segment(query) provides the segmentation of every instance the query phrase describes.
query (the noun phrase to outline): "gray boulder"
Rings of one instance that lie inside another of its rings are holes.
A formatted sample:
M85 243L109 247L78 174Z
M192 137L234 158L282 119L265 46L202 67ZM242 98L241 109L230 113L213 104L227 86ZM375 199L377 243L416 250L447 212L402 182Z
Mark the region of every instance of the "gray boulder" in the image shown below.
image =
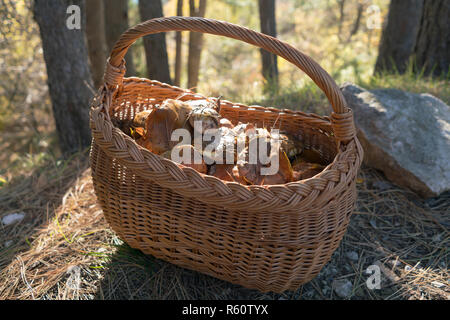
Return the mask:
M349 106L353 110L359 139L364 149L364 163L369 166L383 171L387 178L397 185L409 188L424 197L436 196L445 191L450 190L450 107L437 98L429 94L416 94L394 89L381 89L368 91L351 83L344 83L341 88Z

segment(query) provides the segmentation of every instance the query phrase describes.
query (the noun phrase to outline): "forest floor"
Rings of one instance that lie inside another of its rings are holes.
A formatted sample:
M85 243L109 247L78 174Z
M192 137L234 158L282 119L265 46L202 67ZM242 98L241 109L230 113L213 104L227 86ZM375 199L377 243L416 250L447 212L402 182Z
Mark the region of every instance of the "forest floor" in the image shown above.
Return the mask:
M363 167L357 180L358 200L346 234L339 247L317 277L297 290L281 294L265 293L248 289L161 261L131 248L120 240L107 224L94 194L86 152L67 161L38 169L27 178L14 180L0 190L0 211L3 217L11 213L25 213L25 219L10 225L0 225L0 299L253 299L342 299L333 288L333 280L348 280L348 299L450 299L448 262L450 201L450 193L424 201L410 192L390 184L379 172ZM374 264L380 267L381 273L380 289L369 289L367 268Z

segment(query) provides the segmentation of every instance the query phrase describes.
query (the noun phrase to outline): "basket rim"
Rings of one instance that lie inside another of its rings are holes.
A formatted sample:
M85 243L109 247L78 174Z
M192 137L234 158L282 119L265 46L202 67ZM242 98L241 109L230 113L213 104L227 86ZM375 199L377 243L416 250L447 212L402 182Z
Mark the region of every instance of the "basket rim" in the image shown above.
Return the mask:
M349 181L354 179L362 162L363 150L356 136L346 143L338 143L337 152L332 162L325 167L321 172L310 178L282 184L272 185L245 185L235 182L225 181L210 175L200 173L193 169L153 153L137 144L134 140L112 124L109 113L105 112L105 90L102 86L91 104L90 117L90 123L93 139L92 144L97 143L102 150L111 158L115 158L131 169L138 170L142 176L159 184L165 179L157 179L168 174L172 177L164 185L179 193L186 194L207 203L214 204L222 203L228 207L253 211L270 210L274 212L279 212L293 209L302 202L309 198L309 203L320 198L325 199L333 196L347 185ZM330 118L313 113L255 105L250 106L240 103L236 103L226 100L221 100L246 109L253 108L278 113L296 114L300 117L317 120L310 123L311 127L321 124L331 125ZM206 98L205 95L155 80L135 77L126 77L123 83L143 82L189 93L198 98ZM205 192L215 191L216 195L205 199ZM121 90L117 90L109 102L121 95ZM175 182L188 186L174 186Z

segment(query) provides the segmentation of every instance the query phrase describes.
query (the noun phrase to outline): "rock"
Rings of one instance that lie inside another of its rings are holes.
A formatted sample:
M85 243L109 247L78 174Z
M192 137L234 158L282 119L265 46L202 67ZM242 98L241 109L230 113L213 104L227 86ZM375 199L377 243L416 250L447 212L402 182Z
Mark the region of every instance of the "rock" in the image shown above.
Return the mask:
M450 152L450 107L437 98L429 94L415 94L393 89L366 90L350 83L345 83L341 88L349 107L353 110L358 137L364 149L364 163L379 170L383 171L387 178L395 184L408 188L424 197L436 196L447 190L450 190L450 163L448 159Z
M435 281L431 282L432 285L438 288L441 288L446 286L445 284L437 281Z
M8 214L3 217L2 218L2 223L5 225L10 225L17 222L22 220L25 216L25 213L23 212L19 212L21 213L14 213Z
M332 284L333 289L339 297L343 298L347 298L351 295L353 287L352 283L348 280L347 279L344 279L340 280L334 280Z
M437 234L432 237L432 241L435 242L440 242L442 241L442 237L444 234L445 233L441 233Z
M346 257L353 261L358 261L359 257L358 258L358 253L354 251L350 251L345 253Z
M10 247L13 243L13 240L8 240L4 242L4 247L6 248Z
M390 260L389 262L394 268L397 267L401 266L401 262L395 259Z

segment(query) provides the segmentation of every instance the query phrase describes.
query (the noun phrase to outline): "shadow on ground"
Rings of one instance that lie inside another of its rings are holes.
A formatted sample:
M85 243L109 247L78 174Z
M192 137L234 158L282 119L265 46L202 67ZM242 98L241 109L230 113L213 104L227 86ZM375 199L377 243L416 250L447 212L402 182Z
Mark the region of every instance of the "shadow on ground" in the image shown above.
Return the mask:
M249 290L203 274L176 266L153 257L131 248L125 244L117 246L117 251L110 257L110 261L104 266L103 278L98 287L98 291L95 296L98 299L207 299L222 299L226 298L235 299L243 299L262 295L256 291Z
M117 245L116 251L107 258L101 268L101 277L95 299L341 299L345 298L358 299L450 299L450 289L446 286L448 275L448 232L450 225L449 216L450 192L433 199L423 200L408 191L401 190L387 182L379 172L364 168L359 179L359 195L356 209L344 238L331 260L322 270L317 277L294 292L286 292L282 294L262 293L256 290L251 290L189 270L172 265L136 250L123 243Z

